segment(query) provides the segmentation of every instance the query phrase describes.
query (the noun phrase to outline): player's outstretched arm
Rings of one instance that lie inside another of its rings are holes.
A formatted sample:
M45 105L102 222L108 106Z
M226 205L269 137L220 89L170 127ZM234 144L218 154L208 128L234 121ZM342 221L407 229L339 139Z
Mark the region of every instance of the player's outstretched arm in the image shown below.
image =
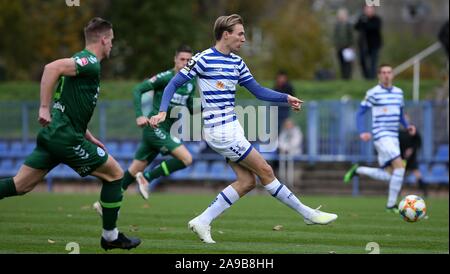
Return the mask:
M243 83L242 86L243 86L248 90L257 98L264 101L277 102L284 102L284 103L288 102L288 95L283 93L278 92L261 86L256 80L252 79Z
M157 128L159 123L163 122L165 120L168 108L171 100L176 90L179 88L189 80L188 78L179 72L177 75L175 75L167 85L164 90L159 112L158 114L151 117L150 120L150 124L153 128Z
M43 126L47 126L51 122L50 109L51 100L54 87L60 76L74 76L77 74L75 60L72 58L66 58L64 59L60 59L46 65L44 69L43 75L41 80L40 91L40 105L38 122Z
M264 101L277 102L286 102L292 107L294 111L300 111L303 101L293 96L275 91L261 86L256 80L252 79L242 84L242 85L252 93L257 98Z

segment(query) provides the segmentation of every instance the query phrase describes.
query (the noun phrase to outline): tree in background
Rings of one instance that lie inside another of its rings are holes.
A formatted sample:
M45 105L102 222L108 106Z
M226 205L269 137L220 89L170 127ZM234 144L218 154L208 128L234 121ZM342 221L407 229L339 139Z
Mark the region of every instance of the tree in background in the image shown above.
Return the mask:
M0 66L4 66L7 79L30 79L39 80L43 69L43 65L56 58L68 57L80 50L84 47L82 30L84 26L93 15L93 5L88 2L83 2L83 8L76 7L68 8L64 1L58 0L49 0L45 1L37 0L18 0L12 1L4 0L0 0L0 32L2 37L0 41Z
M262 59L255 61L260 64L252 67L257 67L257 71L263 75L266 79L271 79L279 69L283 69L287 71L292 78L297 79L302 78L311 79L317 70L331 67L332 63L330 57L332 54L327 35L316 13L311 10L311 1L283 1L284 4L276 6L274 16L264 18L261 23L264 36L262 50L263 52Z
M311 79L318 69L330 69L336 60L332 48L330 25L334 25L334 11L341 6L347 6L355 16L362 5L353 0L326 1L322 0L259 0L255 1L239 0L173 0L169 1L159 0L146 1L128 0L80 1L80 7L67 7L65 0L0 0L0 80L40 80L43 65L56 58L67 57L80 50L84 47L82 29L89 19L95 16L104 17L113 23L116 37L110 62L106 61L102 67L102 77L108 79L142 79L156 72L171 67L174 50L182 43L187 43L197 51L208 47L214 44L212 30L215 19L220 15L238 13L245 19L247 42L241 53L256 76L265 79L272 79L279 69L285 69L293 79ZM435 23L433 18L443 12L442 5L449 5L447 0L429 0L433 3L430 15L413 24L404 22L400 25L398 13L402 10L402 4L397 1L388 1L382 5L380 12L387 22L386 43L381 59L397 65L437 40L436 33L431 30ZM442 59L436 55L429 58L422 64L423 77L439 77ZM428 22L429 27L419 32L418 24L421 26ZM401 76L409 78L411 73L406 72Z
M113 53L114 63L113 77L130 77L141 79L163 69L173 67L173 54L180 44L188 44L195 50L199 50L212 42L212 37L207 36L211 31L204 31L196 11L198 11L198 1L174 0L170 1L160 0L144 1L134 0L125 1L119 0L111 0L107 14L114 26L115 34L115 48Z

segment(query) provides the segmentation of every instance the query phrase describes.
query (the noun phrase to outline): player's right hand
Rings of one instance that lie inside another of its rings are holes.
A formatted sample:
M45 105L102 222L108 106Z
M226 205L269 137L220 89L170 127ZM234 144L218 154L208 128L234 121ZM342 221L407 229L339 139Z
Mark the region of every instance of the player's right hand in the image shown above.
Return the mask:
M165 120L166 116L166 112L159 112L158 114L151 117L150 120L150 126L153 128L157 128L159 123L163 122Z
M303 103L304 103L303 101L297 98L290 95L288 95L288 103L294 111L300 111Z
M372 137L373 136L369 133L365 132L366 133L361 133L360 135L360 139L366 142L370 140Z
M40 107L39 111L39 115L38 122L44 127L45 127L50 123L52 119L51 118L50 112L48 107Z
M150 121L147 117L143 116L141 116L137 118L136 121L137 126L142 128L143 127L148 126L150 125Z

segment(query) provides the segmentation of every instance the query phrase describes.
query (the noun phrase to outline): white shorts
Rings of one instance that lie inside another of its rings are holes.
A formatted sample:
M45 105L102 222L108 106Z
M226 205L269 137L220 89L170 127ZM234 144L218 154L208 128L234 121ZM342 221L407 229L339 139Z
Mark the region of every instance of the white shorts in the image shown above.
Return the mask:
M384 168L390 165L393 160L401 156L399 142L398 138L386 137L384 137L374 142L375 147L377 151L378 157L378 161L381 168Z
M245 159L251 151L253 147L244 135L244 131L237 119L235 121L219 126L211 128L203 128L203 136L208 145L215 151L226 158L232 161L237 163Z

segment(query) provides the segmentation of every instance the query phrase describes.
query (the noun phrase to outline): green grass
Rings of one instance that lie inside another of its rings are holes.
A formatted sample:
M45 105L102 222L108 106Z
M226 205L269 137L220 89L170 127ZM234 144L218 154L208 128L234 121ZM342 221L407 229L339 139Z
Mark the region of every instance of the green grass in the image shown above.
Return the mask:
M406 223L398 216L384 212L385 197L356 198L346 197L304 197L301 201L313 206L323 205L323 210L337 213L339 217L335 223L327 226L308 226L291 210L269 196L263 195L251 195L241 200L213 223L212 236L218 243L214 245L207 245L200 242L192 232L187 229L187 222L209 205L214 196L208 195L153 194L148 204L136 195L127 193L120 213L119 228L127 234L140 237L144 242L140 246L129 253L261 253L265 254L282 253L328 253L332 251L338 253L368 253L365 249L368 242L378 242L382 253L448 253L449 239L449 199L427 199L429 218L416 223ZM90 209L90 205L97 199L98 195L32 193L24 197L5 199L0 202L0 253L70 253L64 249L67 243L76 241L80 246L80 253L103 253L99 245L101 229L101 221L98 215ZM276 225L282 225L283 229L279 232L271 229ZM115 250L108 253L127 253L127 251Z
M296 96L306 101L317 100L334 100L339 99L343 96L346 95L356 100L362 100L367 90L376 85L376 81L366 81L362 80L346 81L326 81L322 82L301 80L294 80L292 82L296 91ZM0 82L0 101L34 101L39 100L39 82L25 82ZM139 81L110 81L102 81L100 100L132 100L132 89ZM443 84L438 80L427 80L425 79L421 81L420 91L420 99L430 98L436 88ZM402 80L395 81L395 84L404 90L406 100L411 100L412 96L413 80ZM253 95L243 88L238 86L237 99L254 99ZM274 84L274 81L260 80L262 85L272 88Z

